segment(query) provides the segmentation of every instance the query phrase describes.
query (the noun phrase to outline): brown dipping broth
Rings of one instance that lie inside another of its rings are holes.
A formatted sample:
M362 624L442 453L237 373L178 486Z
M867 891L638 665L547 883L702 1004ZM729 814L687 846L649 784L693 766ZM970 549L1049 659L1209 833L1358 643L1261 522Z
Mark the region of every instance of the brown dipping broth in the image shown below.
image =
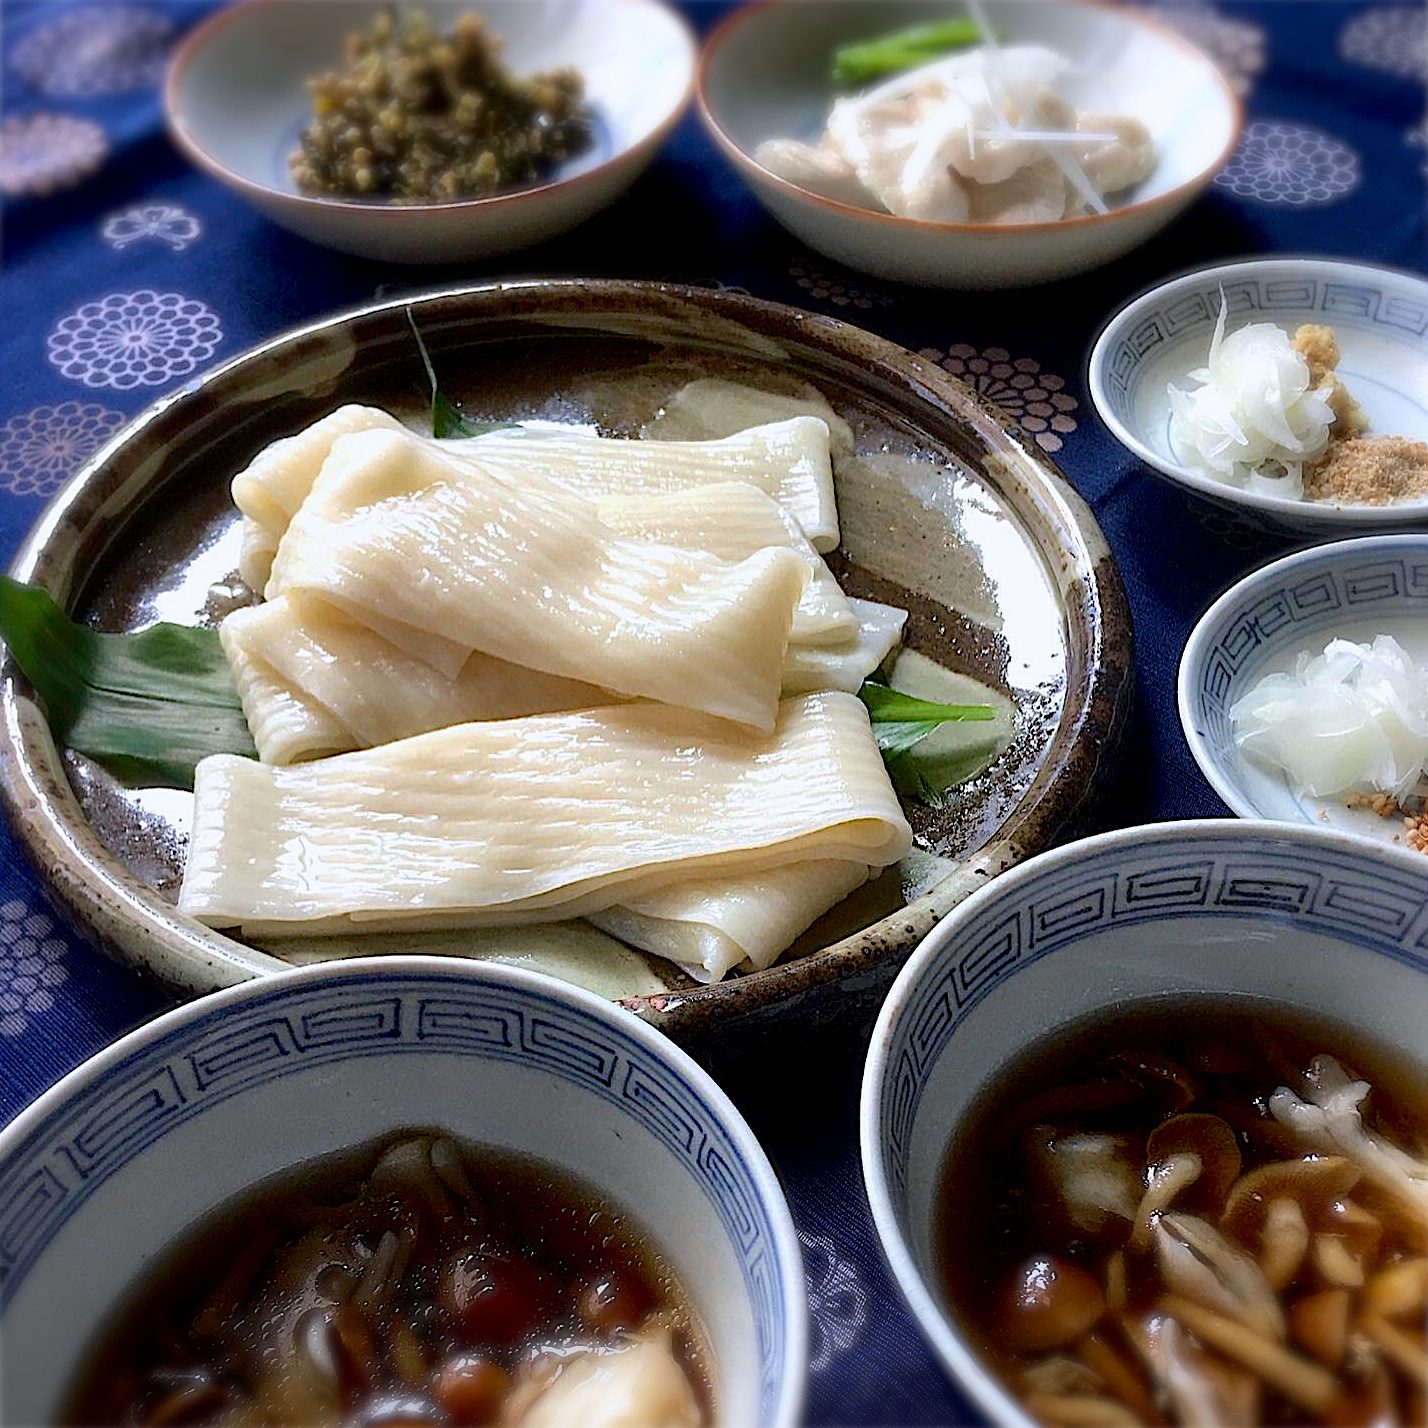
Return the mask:
M1310 1239L1302 1259L1268 1262L1263 1211L1281 1191L1253 1196L1220 1223L1232 1182L1259 1166L1305 1158L1302 1142L1270 1116L1265 1103L1280 1085L1303 1095L1305 1069L1324 1052L1373 1089L1358 1107L1365 1127L1422 1161L1428 1141L1428 1075L1403 1052L1373 1045L1338 1025L1253 1001L1205 997L1143 1003L1071 1026L1031 1050L975 1102L942 1166L933 1236L944 1301L1009 1389L1033 1415L1050 1424L1172 1423L1183 1421L1139 1325L1168 1315L1157 1233L1117 1213L1070 1215L1053 1184L1047 1147L1079 1133L1116 1136L1116 1161L1133 1165L1134 1179L1121 1181L1136 1206L1147 1188L1147 1139L1160 1165L1187 1139L1200 1138L1201 1173L1167 1203L1167 1229L1192 1217L1209 1223L1268 1272L1282 1313L1279 1347L1313 1367L1309 1380L1333 1399L1320 1414L1198 1338L1183 1321L1171 1328L1185 1354L1225 1380L1247 1423L1424 1423L1425 1313L1421 1306L1398 1310L1387 1327L1408 1367L1362 1335L1370 1302L1361 1286L1345 1285L1357 1265L1365 1283L1394 1264L1419 1283L1428 1285L1428 1225L1403 1216L1362 1176L1346 1190L1297 1189ZM1349 1343L1337 1354L1333 1327L1346 1303ZM1110 1404L1102 1418L1089 1399Z
M662 1326L708 1423L712 1396L705 1339L682 1288L621 1212L564 1170L429 1131L405 1131L277 1176L236 1198L170 1248L121 1303L84 1358L62 1420L69 1425L340 1421L353 1424L496 1423L521 1371L537 1352L622 1342L621 1333Z

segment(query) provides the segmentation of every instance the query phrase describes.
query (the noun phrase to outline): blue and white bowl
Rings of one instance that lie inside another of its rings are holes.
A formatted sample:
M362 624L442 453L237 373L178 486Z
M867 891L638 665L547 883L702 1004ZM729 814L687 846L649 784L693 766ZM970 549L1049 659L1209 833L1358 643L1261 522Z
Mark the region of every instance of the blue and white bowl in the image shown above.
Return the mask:
M0 1134L0 1330L6 1347L0 1420L20 1425L53 1422L86 1345L145 1264L206 1215L254 1183L312 1159L405 1127L439 1125L462 1137L540 1158L568 1170L610 1197L658 1248L686 1289L709 1335L720 1418L725 1425L793 1428L803 1407L807 1335L804 1279L795 1231L775 1175L748 1127L712 1080L662 1035L595 995L520 969L420 957L321 965L244 984L183 1006L129 1035L67 1076Z
M1210 784L1229 807L1240 816L1338 828L1389 843L1402 838L1402 825L1365 809L1348 809L1343 797L1321 798L1297 794L1286 775L1247 759L1235 746L1228 710L1265 675L1292 671L1301 652L1317 657L1336 636L1367 644L1380 634L1393 636L1415 661L1428 667L1428 538L1427 534L1367 537L1313 548L1284 557L1247 576L1216 600L1194 628L1181 658L1177 693L1181 723L1190 751Z
M1428 1073L1428 857L1378 846L1331 831L1225 819L1139 826L1069 844L1002 874L944 919L916 950L895 983L875 1026L863 1079L860 1126L862 1164L873 1220L895 1278L937 1357L993 1422L1027 1428L1033 1423L983 1361L977 1343L948 1310L934 1258L934 1213L944 1155L980 1096L1021 1054L1069 1025L1133 1002L1207 994L1267 1002L1368 1035L1377 1044L1396 1047L1420 1075Z
M1329 504L1243 490L1183 466L1170 440L1168 384L1191 387L1186 374L1205 364L1223 290L1229 332L1250 322L1274 322L1289 333L1305 322L1332 326L1341 346L1340 375L1369 418L1371 434L1428 440L1428 282L1420 276L1371 266L1306 257L1237 262L1188 273L1144 293L1113 317L1096 342L1090 359L1089 386L1094 407L1116 438L1153 471L1196 496L1241 517L1260 529L1332 537L1428 527L1428 500L1380 506Z

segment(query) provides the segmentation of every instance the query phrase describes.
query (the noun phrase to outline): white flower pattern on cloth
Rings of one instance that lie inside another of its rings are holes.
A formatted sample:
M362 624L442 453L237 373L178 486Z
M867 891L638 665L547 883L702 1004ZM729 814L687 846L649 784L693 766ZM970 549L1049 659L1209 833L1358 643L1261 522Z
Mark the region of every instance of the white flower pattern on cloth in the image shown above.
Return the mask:
M1316 129L1282 122L1256 121L1248 126L1234 155L1213 181L1240 196L1271 205L1312 206L1331 203L1352 191L1359 184L1359 160L1354 151L1341 141Z
M7 118L0 125L0 192L12 196L42 196L77 184L100 167L109 147L103 129L88 120L47 111Z
M799 1239L804 1254L810 1313L810 1370L816 1374L827 1368L837 1356L847 1352L857 1340L866 1322L868 1297L854 1266L839 1256L835 1242L830 1237L800 1232Z
M1145 10L1149 16L1165 24L1210 56L1239 96L1248 96L1266 63L1266 33L1261 26L1223 15L1211 4L1196 0L1166 0Z
M1080 403L1065 391L1065 379L1044 371L1034 358L1012 358L1007 350L993 346L980 351L967 344L955 344L946 352L933 348L922 348L918 354L936 363L1002 409L1049 454L1063 447L1063 436L1077 429L1077 420L1071 415Z
M201 236L202 226L198 219L179 206L164 204L145 204L112 214L104 220L101 230L102 237L116 251L147 238L157 239L176 252L182 251Z
M224 336L217 316L206 304L178 293L142 290L130 293L115 293L85 304L56 324L47 341L50 362L64 375L87 386L127 390L142 386L155 386L190 373L213 354Z
M1418 149L1422 151L1419 163L1419 173L1428 178L1428 115L1423 121L1405 131L1404 141L1409 147Z
M1342 58L1365 67L1404 78L1428 82L1428 11L1421 4L1385 6L1364 11L1348 21L1339 37L1339 51Z
M68 401L55 405L43 405L10 418L0 429L0 489L19 495L49 495L58 488L126 419L123 414L94 403Z
M157 83L162 76L174 38L174 26L170 18L154 10L120 3L78 7L38 26L16 44L11 57L11 69L46 96L78 98L127 93Z
M63 964L68 948L62 939L55 935L55 924L47 914L35 911L18 898L0 904L0 1037L18 1037L34 1019L49 1011L54 1005L53 990L68 979L68 970Z
M863 310L891 305L892 299L872 289L853 286L814 267L802 264L789 267L789 274L799 286L808 292L810 297L842 307L851 306Z

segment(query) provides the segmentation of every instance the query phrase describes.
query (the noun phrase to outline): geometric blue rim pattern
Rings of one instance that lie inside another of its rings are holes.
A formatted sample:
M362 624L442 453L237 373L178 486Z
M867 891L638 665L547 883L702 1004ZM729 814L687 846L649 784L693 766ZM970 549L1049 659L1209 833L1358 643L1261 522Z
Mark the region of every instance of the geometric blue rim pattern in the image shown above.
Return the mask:
M1280 843L1266 836L1263 847L1246 847L1243 826L1226 820L1224 835L1179 835L1169 844L1150 842L1141 847L1122 843L1036 875L1015 890L1014 907L993 895L942 950L913 1003L898 1018L885 1062L894 1070L879 1109L883 1166L890 1182L905 1192L912 1127L930 1075L954 1031L981 999L1044 956L1103 928L1136 926L1192 912L1199 918L1257 916L1354 943L1428 974L1428 857L1420 869L1391 864L1374 848L1315 847L1300 838Z
M1307 276L1270 278L1245 275L1207 282L1199 288L1179 293L1162 304L1143 312L1136 324L1112 348L1105 368L1105 387L1114 414L1131 426L1131 411L1146 355L1162 344L1202 328L1208 333L1218 318L1222 285L1228 320L1249 315L1288 311L1319 314L1330 325L1376 330L1400 340L1407 338L1422 341L1428 334L1428 299L1409 294L1389 293L1371 281L1351 282Z
M1197 725L1217 755L1229 757L1234 747L1228 710L1234 701L1235 676L1267 646L1282 643L1287 633L1306 644L1349 614L1416 614L1428 622L1428 541L1426 537L1415 551L1384 552L1353 557L1332 548L1296 558L1278 579L1261 584L1251 575L1243 602L1228 611L1211 632L1198 683Z
M773 1228L747 1167L700 1092L635 1039L534 989L479 985L438 974L389 974L377 992L360 973L351 980L328 980L307 989L286 985L187 1022L126 1059L34 1127L0 1168L0 1312L5 1307L43 1248L93 1191L145 1148L219 1101L302 1068L371 1056L451 1050L473 1061L511 1061L541 1069L599 1095L649 1131L692 1172L738 1251L742 1277L752 1304L761 1366L761 1413L773 1419L786 1366L786 1335L781 1306L787 1293Z

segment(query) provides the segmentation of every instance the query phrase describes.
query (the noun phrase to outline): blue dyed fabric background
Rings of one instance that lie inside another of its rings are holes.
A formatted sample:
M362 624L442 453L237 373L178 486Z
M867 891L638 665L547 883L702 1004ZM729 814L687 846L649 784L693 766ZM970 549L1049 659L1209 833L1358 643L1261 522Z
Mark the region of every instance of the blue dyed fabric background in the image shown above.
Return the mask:
M1428 25L1422 5L1353 5L1315 1L1156 3L1150 8L1216 56L1246 101L1249 123L1237 154L1205 197L1165 234L1100 274L1003 295L914 291L841 270L801 246L765 216L690 115L628 196L572 234L511 257L445 269L406 270L330 254L276 229L179 158L164 134L156 85L175 40L212 6L181 3L8 3L3 11L0 191L5 203L0 339L0 558L7 562L48 498L105 436L176 383L293 324L376 295L447 282L534 275L609 275L728 286L850 320L940 361L998 402L1060 465L1095 510L1119 562L1137 623L1139 699L1122 781L1101 815L1108 825L1227 813L1189 759L1174 710L1174 673L1187 632L1214 595L1285 548L1192 506L1133 462L1091 413L1084 380L1088 351L1103 321L1137 291L1187 268L1249 254L1314 253L1424 270ZM926 1351L880 1261L863 1200L856 1155L856 1104L862 1044L803 1045L790 1027L788 1048L748 1062L729 1083L785 1180L807 1257L813 1326L809 1421L817 1425L978 1422ZM155 988L72 940L5 831L0 833L0 1119L8 1119L74 1065L166 1005ZM726 6L688 4L695 26L706 30Z

